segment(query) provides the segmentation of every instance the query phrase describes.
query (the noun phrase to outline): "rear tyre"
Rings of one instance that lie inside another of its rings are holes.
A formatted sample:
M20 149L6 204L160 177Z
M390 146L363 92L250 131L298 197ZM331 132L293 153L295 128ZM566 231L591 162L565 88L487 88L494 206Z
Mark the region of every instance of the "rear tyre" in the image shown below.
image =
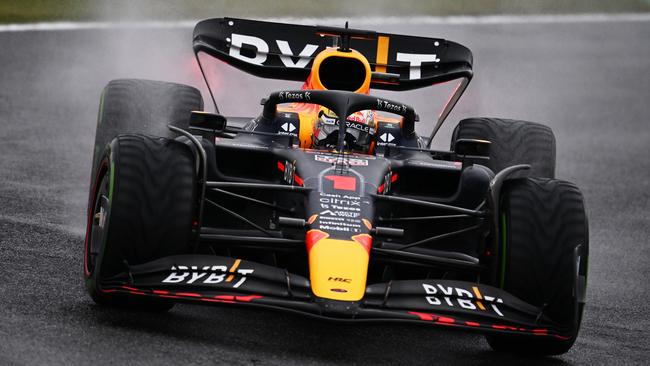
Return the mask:
M194 158L188 146L173 140L136 135L120 135L109 144L102 155L89 202L87 230L84 261L84 268L86 287L91 297L97 304L160 310L169 309L174 304L140 296L116 296L102 291L101 280L126 271L128 266L148 262L162 257L190 253L190 241L196 191L196 179L194 171Z
M186 130L189 125L190 111L203 109L203 100L200 92L195 88L180 84L158 81L135 79L117 79L109 82L102 92L98 117L95 139L92 172L96 172L101 155L107 144L120 134L142 134L172 138L177 136L166 127L172 125Z
M485 163L495 174L507 167L520 164L530 164L532 169L513 173L512 177L522 177L527 176L545 178L555 178L556 151L554 134L550 128L544 125L532 122L505 119L487 118L468 118L460 121L452 133L452 150L457 139L478 139L491 141L489 161Z
M502 195L501 242L500 283L503 289L524 301L544 309L542 313L559 324L568 336L564 338L554 337L503 335L490 335L486 337L493 350L533 355L555 355L567 352L576 340L581 323L586 285L588 253L588 227L582 194L576 186L568 182L550 179L523 178L506 181Z

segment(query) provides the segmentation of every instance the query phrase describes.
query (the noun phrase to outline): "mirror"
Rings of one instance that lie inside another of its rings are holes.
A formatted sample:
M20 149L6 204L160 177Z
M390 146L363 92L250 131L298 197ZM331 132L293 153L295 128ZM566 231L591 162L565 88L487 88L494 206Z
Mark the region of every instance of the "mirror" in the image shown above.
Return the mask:
M222 132L226 129L227 121L225 117L221 115L203 111L191 111L190 121L189 123L190 127L218 132Z
M454 152L458 157L463 158L489 158L490 150L490 142L486 140L472 139L458 139L454 145Z

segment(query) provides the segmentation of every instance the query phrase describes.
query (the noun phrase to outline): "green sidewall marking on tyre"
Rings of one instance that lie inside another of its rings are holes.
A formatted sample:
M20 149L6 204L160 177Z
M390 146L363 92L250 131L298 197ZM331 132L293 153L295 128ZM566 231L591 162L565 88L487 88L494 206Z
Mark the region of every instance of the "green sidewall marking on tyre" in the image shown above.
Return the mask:
M501 260L500 283L500 287L503 288L505 284L506 258L507 258L506 253L507 238L506 215L505 213L502 213L501 218Z

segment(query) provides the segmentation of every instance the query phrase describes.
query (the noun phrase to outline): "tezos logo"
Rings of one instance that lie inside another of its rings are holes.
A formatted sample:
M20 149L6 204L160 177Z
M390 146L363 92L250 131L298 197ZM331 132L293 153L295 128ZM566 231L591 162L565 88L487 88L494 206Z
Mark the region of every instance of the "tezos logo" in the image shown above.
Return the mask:
M311 92L306 91L308 92L279 92L278 96L280 100L303 100L310 101L310 98Z
M377 99L377 108L381 110L384 110L389 112L402 113L406 112L407 108L406 105L402 104L395 104L385 100L379 99Z

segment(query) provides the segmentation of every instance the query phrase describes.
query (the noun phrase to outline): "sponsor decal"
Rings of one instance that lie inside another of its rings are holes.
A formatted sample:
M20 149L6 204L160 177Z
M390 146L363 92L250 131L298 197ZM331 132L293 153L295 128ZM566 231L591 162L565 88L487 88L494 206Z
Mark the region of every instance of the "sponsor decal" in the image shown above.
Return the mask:
M293 52L288 42L283 40L276 40L276 44L277 44L282 54L280 57L280 59L285 66L295 68L305 68L309 62L311 57L315 52L318 48L318 46L313 44L307 44L299 54L298 56L298 60L294 62L292 58L295 58L296 56Z
M374 133L374 129L362 122L359 122L346 120L346 128L350 128L361 131L367 133Z
M406 105L402 104L395 104L385 100L377 98L377 108L385 111L398 113L402 113L406 112L407 108Z
M431 306L452 307L459 307L467 310L490 311L502 317L504 316L497 305L503 303L503 299L482 294L477 286L473 286L470 292L468 289L438 284L422 284L425 294L425 299Z
M258 37L234 33L232 33L230 38L231 42L229 53L230 56L248 63L259 65L263 65L267 59L269 52L269 46L266 41ZM307 44L298 55L295 55L287 41L283 40L275 40L276 43L281 53L280 59L284 66L292 68L305 68L311 60L311 56L317 51L319 45ZM254 48L255 52L255 56L251 57L241 54L242 48L249 50ZM298 57L297 62L292 60Z
M350 128L370 134L374 134L375 132L374 128L372 128L361 119L353 120L348 119L346 122L346 128ZM324 114L321 116L321 120L324 124L338 126L339 124L339 119L328 116Z
M344 195L342 196L337 194L321 193L321 197L319 199L322 208L333 208L339 210L344 210L361 211L361 201L358 196Z
M386 144L390 143L395 140L395 137L390 133L384 133L380 135L379 138L380 143Z
M355 191L357 186L357 180L355 176L328 175L323 178L332 182L333 182L333 189L338 190Z
M436 63L440 62L440 58L438 58L436 54L420 54L404 53L398 52L396 55L396 60L400 62L405 62L409 64L409 79L421 79L421 67L423 62L432 63Z
M356 218L360 216L362 214L355 212L337 211L327 210L323 210L325 211L321 211L320 215L322 216L326 216L343 217Z
M318 155L315 155L314 158L316 161L321 162L333 164L340 163L350 166L368 166L368 159L362 158L357 158L345 156Z
M283 131L288 132L292 132L296 130L296 128L294 124L286 122L281 127Z
M284 100L297 101L295 100L304 101L310 101L310 98L311 92L307 91L305 92L279 92L278 96L280 100Z
M228 39L230 43L229 54L232 57L248 63L258 65L273 64L275 63L269 60L269 56L274 57L273 53L278 51L270 52L270 44L264 39L254 36L236 33L232 33ZM308 43L296 54L300 47L292 47L287 40L277 39L268 42L275 42L280 53L278 56L282 65L288 68L305 68L309 65L319 48L318 45ZM409 68L408 79L421 79L421 73L422 65L426 63L438 63L442 60L435 54L395 52L395 61L408 64ZM386 64L389 60L387 54L382 61L382 64ZM249 51L242 55L242 49ZM387 49L382 52L388 52Z
M392 123L380 123L379 125L376 142L377 142L377 146L395 146L399 143L399 139L401 136L401 131L399 131L399 125Z
M338 282L347 283L351 283L352 281L353 280L348 278L334 277L330 277L329 276L328 281Z
M223 283L232 284L232 288L239 288L246 280L248 275L253 273L255 269L248 269L238 268L241 262L238 258L230 268L225 265L218 265L198 267L199 266L192 266L176 265L171 267L171 272L166 278L162 280L162 283L173 284L218 284Z
M357 112L347 117L348 122L349 121L356 122L366 124L369 119L364 113L360 112Z
M299 133L299 129L300 125L299 116L297 113L279 113L276 121L277 125L277 134L287 136L297 137Z
M321 210L318 216L318 229L325 231L336 231L356 234L361 233L364 226L361 220L361 211L362 201L359 196L351 195L343 195L327 193L320 193L319 202Z

